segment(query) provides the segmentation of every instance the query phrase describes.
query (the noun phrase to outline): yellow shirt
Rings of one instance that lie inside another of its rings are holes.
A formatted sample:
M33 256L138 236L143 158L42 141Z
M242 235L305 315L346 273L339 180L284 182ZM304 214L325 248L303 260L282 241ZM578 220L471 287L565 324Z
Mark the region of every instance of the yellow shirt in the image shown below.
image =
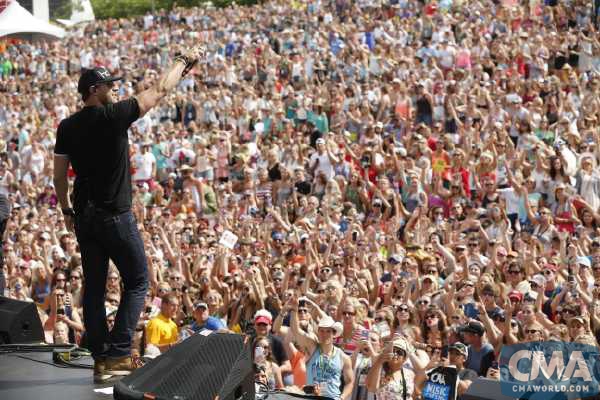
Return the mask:
M146 327L146 339L148 344L159 345L164 345L176 343L178 339L178 328L175 322L161 314L149 321Z

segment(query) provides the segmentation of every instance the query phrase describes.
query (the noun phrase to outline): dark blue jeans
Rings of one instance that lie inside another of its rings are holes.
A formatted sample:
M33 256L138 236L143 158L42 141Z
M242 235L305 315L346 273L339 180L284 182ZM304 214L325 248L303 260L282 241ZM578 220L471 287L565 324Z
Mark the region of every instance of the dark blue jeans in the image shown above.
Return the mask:
M142 240L133 213L129 211L115 215L89 205L84 211L78 213L75 219L75 230L81 252L84 277L83 309L88 347L94 356L122 357L130 354L132 339L143 307L148 285L147 261ZM124 288L113 328L109 333L106 319L105 302L105 292L109 262L110 258L119 271Z
M3 296L6 286L6 281L3 268L4 268L4 259L3 248L4 244L1 239L3 236L7 223L7 219L0 220L0 296Z

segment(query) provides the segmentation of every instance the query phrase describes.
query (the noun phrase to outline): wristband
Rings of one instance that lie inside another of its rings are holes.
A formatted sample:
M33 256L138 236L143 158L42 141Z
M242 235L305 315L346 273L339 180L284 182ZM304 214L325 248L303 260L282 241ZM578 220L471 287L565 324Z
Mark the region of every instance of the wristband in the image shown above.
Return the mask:
M61 210L63 215L65 216L69 216L73 217L75 216L75 212L74 212L73 208L62 208Z
M186 67L190 62L190 61L186 56L182 55L179 55L174 58L174 62L180 61L183 62Z

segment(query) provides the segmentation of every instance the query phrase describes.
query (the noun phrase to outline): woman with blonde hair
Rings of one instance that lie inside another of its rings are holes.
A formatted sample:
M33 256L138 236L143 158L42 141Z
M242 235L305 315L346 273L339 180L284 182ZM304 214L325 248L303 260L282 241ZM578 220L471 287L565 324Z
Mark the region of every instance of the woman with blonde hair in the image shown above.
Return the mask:
M532 234L542 244L544 251L551 250L552 240L556 235L557 231L553 223L552 211L548 207L543 207L539 209L538 215L534 215L531 204L526 188L524 197L526 209L529 221L535 226Z
M491 223L488 227L485 228L485 232L488 240L494 240L503 241L504 238L501 236L511 227L510 222L507 216L504 208L499 206L498 203L492 203L488 205L488 216Z

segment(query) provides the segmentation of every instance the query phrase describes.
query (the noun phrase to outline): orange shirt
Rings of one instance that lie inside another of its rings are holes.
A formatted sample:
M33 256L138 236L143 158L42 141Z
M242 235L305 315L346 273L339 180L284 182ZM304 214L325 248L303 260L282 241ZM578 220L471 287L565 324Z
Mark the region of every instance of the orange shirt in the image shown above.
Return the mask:
M293 354L290 360L294 382L294 385L301 388L306 385L306 364L305 355L301 352L293 348Z

